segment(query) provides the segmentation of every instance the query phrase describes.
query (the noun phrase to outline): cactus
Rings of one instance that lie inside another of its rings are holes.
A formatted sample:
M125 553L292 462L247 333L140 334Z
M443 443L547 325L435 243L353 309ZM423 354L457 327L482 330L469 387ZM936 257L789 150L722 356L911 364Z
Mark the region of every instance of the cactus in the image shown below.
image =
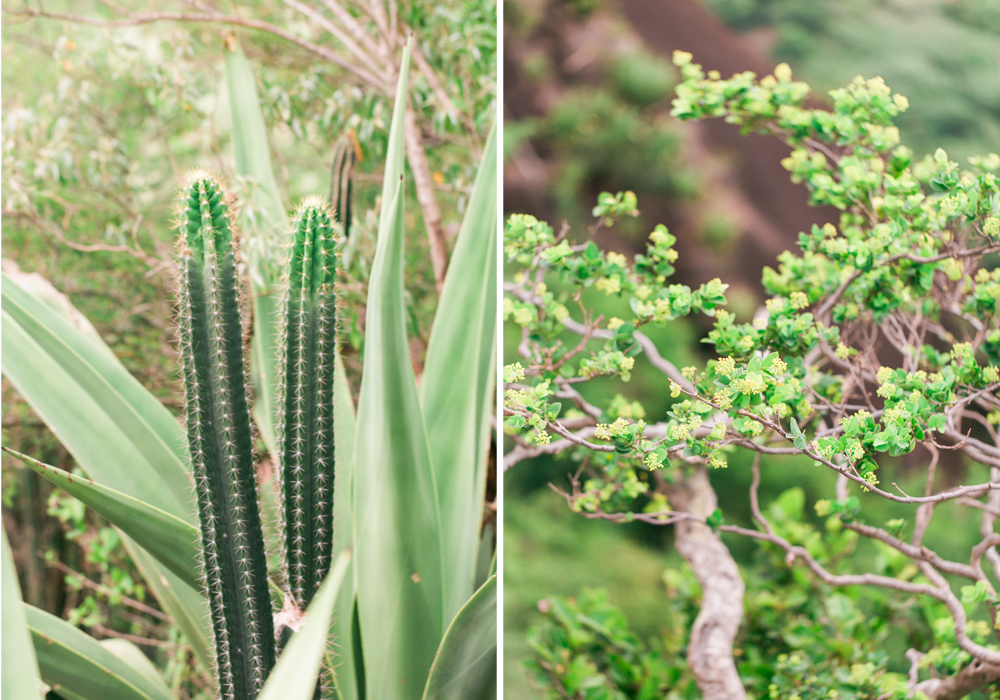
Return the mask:
M203 171L194 172L182 195L180 216L181 240L179 300L179 330L187 410L187 432L200 516L205 581L216 642L216 655L220 696L227 700L255 699L275 663L275 644L262 529L257 498L253 457L253 436L248 408L235 246L230 214L219 183Z
M301 204L293 219L284 306L283 340L282 395L279 411L279 440L282 468L286 556L290 590L301 609L307 607L329 570L333 545L334 440L333 391L337 317L335 284L337 269L335 228L326 205L320 198L310 197Z
M335 142L333 162L331 170L331 190L330 195L331 209L337 222L341 224L345 239L349 236L351 221L352 177L356 159L360 159L360 152L353 128L339 138Z

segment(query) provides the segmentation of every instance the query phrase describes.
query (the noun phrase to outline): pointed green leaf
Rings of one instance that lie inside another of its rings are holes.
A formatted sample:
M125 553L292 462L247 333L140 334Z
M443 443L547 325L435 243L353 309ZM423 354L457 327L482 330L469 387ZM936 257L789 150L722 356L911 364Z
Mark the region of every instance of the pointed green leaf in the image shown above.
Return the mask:
M135 380L106 348L102 349L47 306L27 293L3 274L2 305L3 322L2 367L11 382L92 478L115 485L123 492L194 523L194 513L182 431L175 419L150 393Z
M354 437L355 433L355 414L353 400L341 358L337 357L335 368L335 398L334 417L336 429L335 448L336 460L334 518L334 542L333 557L337 557L344 549L354 550L354 539L352 510ZM333 635L337 643L335 658L337 673L334 680L341 700L359 700L358 680L354 674L355 662L352 640L356 595L355 566L353 559L348 565L345 582L340 586L334 610Z
M496 698L497 685L497 578L494 574L465 604L451 623L441 643L425 688L424 700L459 700Z
M355 503L354 507L359 610L369 698L416 697L429 668L442 631L442 556L436 491L404 326L401 185L389 209L395 216L379 234L378 246L369 289L364 370L359 401L355 455Z
M490 133L442 291L430 337L422 384L422 403L441 510L445 557L445 618L450 619L472 594L481 528L493 383L496 317L496 172L497 166L496 127Z
M257 700L312 700L329 634L330 624L335 602L347 571L351 555L349 550L345 550L338 557L305 614L305 620L301 629L293 635L260 693Z
M124 639L111 638L98 641L100 645L111 652L126 664L136 671L160 689L163 694L170 696L171 692L160 672L138 646Z
M203 594L201 586L196 589L185 583L175 574L154 558L144 549L123 533L122 538L123 544L130 557L158 601L180 630L185 636L202 668L208 670L214 667L214 652L211 645L212 633L209 623L209 610L207 600Z
M21 593L5 529L0 528L0 538L2 542L2 554L0 575L2 590L0 594L0 666L4 670L0 677L0 698L7 699L41 700L38 665L22 604Z
M261 109L255 79L251 65L239 47L234 45L233 50L226 50L225 67L233 135L232 134L237 173L252 180L256 186L252 193L254 209L269 227L283 228L287 221L286 211L278 188L271 161L268 143L268 134Z
M77 329L49 306L27 292L4 274L0 299L3 330L0 357L4 374L66 447L90 478L114 486L121 492L194 524L196 520L183 431L176 419L120 364L108 347ZM126 539L126 546L165 609L180 624L204 668L212 667L205 598Z
M384 199L376 251L368 292L364 370L359 400L355 447L354 504L358 606L368 698L418 698L443 630L442 595L442 555L437 494L406 336L403 275L404 257L403 188L401 178L403 114L406 103L406 50L393 117L385 189L390 195Z
M48 481L84 503L131 537L161 563L176 574L186 583L194 588L200 587L199 565L198 532L194 526L169 513L91 480L78 478L60 469L43 463L8 448L1 449L17 458Z
M381 206L378 230L380 234L391 219L390 205L394 198L399 184L403 177L404 165L405 114L408 96L408 75L412 38L407 40L403 50L388 143L381 199Z
M240 211L239 226L247 234L243 244L251 285L254 331L251 343L251 373L256 397L254 416L265 443L271 453L275 451L276 388L278 380L278 306L282 236L287 224L287 214L274 174L270 155L267 129L263 117L252 67L239 47L226 51L225 64L236 172L250 182L247 201Z
M92 637L61 619L25 603L24 608L37 656L42 679L49 685L65 688L77 696L89 700L173 700L161 683L157 683L122 660Z

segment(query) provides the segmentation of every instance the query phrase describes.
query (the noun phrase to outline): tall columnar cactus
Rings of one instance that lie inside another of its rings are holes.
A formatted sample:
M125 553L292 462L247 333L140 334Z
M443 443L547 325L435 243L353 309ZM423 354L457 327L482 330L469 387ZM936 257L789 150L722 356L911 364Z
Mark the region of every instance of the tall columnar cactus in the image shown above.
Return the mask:
M300 607L306 608L329 570L333 545L334 441L333 389L336 345L337 303L335 288L337 268L335 228L327 207L319 198L308 198L300 206L293 220L284 313L283 340L282 396L279 414L279 437L282 460L285 542L290 590Z
M220 694L225 700L248 700L257 696L275 662L275 644L263 536L256 493L251 423L248 409L235 247L230 214L219 182L200 170L192 175L182 195L179 309L179 327L187 407L187 431L200 515L205 580L215 636Z

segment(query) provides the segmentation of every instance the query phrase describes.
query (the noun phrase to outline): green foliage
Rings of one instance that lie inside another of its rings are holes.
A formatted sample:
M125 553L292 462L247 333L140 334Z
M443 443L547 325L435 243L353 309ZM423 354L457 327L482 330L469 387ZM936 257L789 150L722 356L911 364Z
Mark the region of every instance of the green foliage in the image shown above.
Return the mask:
M38 665L28 631L24 612L22 608L22 598L5 530L0 535L2 563L2 588L0 592L2 596L2 628L4 632L2 643L2 663L7 669L2 681L2 696L13 697L35 700L41 697L38 688Z
M671 661L671 656L660 649L651 649L636 638L620 610L607 602L607 593L585 588L579 599L548 598L540 602L539 607L547 617L545 625L529 631L528 639L536 657L528 664L528 669L542 685L551 687L547 698L579 698L589 700L646 700L683 697L676 690L693 686L692 678L683 665Z
M410 47L406 46L394 113L384 185L388 193L368 299L366 361L356 430L351 414L351 398L336 352L336 225L322 201L306 200L293 221L283 338L287 385L284 392L281 463L287 488L287 571L275 572L288 587L280 624L295 629L310 598L307 626L289 641L273 674L275 636L253 454L241 290L237 272L238 256L229 205L217 180L199 171L193 174L182 196L180 258L180 335L188 404L189 453L197 491L208 598L211 605L222 697L311 697L320 671L332 675L341 698L382 697L381 683L407 682L409 696L450 697L461 687L479 696L494 685L495 575L473 596L482 518L495 331L494 305L490 303L492 244L495 227L495 153L482 160L441 302L442 309L460 309L467 297L479 305L477 320L448 317L435 326L435 358L457 357L471 347L465 405L475 412L461 429L473 432L458 460L438 466L443 479L459 476L467 486L448 501L448 519L458 538L471 541L466 565L445 569L439 509L425 427L446 416L425 415L418 400L406 333L404 293L403 132ZM122 494L94 482L82 491L112 523L141 534L151 551L135 548L133 556L174 568L184 547L161 546L160 537L190 538L183 449L163 452L167 437L179 441L179 427L146 404L153 399L116 362L112 354L45 309L35 298L4 279L4 370L81 458L89 474L122 475ZM53 617L74 643L52 646L40 632L35 646L50 644L41 675L48 682L58 677L66 692L95 700L104 678L117 672L94 639ZM348 663L323 657L332 613L348 624L337 626ZM131 521L162 511L169 526L154 536ZM370 503L351 477L357 473L390 495ZM94 415L80 416L60 400L55 380ZM185 585L164 568L162 588L150 581L158 597ZM414 497L412 456L422 457L423 497ZM450 378L436 372L426 400L437 402ZM444 611L446 590L467 592L453 611ZM341 501L347 514L333 510L333 484L339 474ZM112 684L126 697L138 686L127 677ZM349 570L347 550L354 548L360 563ZM86 432L94 426L106 429L102 440ZM179 465L178 494L168 489ZM333 519L346 526L334 542ZM372 597L378 585L397 594ZM182 601L200 612L207 601ZM413 542L423 549L423 557L413 557ZM64 486L71 487L71 476L59 474ZM280 264L266 258L251 265ZM464 266L478 256L478 268ZM343 551L331 570L331 557Z
M629 258L591 242L576 243L529 215L513 214L506 223L504 250L513 269L504 304L505 319L522 328L519 362L505 366L505 431L517 445L509 460L553 451L580 465L563 495L572 509L595 519L662 524L698 519L716 533L761 539L779 555L769 568L776 571L803 559L826 583L884 586L926 602L922 620L909 626L914 648L932 646L931 658L962 656L946 673L953 674L973 660L999 659L996 640L976 631L991 604L995 583L985 572L941 561L919 569L924 522L911 545L903 540L909 517L872 525L873 497L905 504L952 500L968 492L982 496L996 487L994 429L977 427L996 419L995 396L1000 383L993 344L995 280L986 256L1000 250L1000 189L993 171L1000 162L993 154L972 160L964 171L942 151L917 163L901 144L893 120L908 104L877 78L832 91L833 111L804 108L809 91L784 64L763 79L746 72L727 79L704 71L683 51L673 57L683 77L671 113L682 119L724 118L748 131L776 135L795 149L783 163L795 181L806 183L813 203L833 205L842 211L838 222L799 235L800 254L785 252L777 270L765 269L762 282L770 297L749 323L725 309L727 285L715 279L696 288L668 283L676 263L675 238L662 225L650 233L646 253ZM787 655L758 682L753 668L740 666L741 678L778 698L800 685L804 697L904 695L910 689L887 669L901 664L877 651L898 601L882 592L856 599L861 608L875 607L868 631L842 620L843 630L823 630L821 611L807 611L803 638L854 636L872 641L861 656L801 641L777 650L758 638L741 653L765 661ZM835 499L816 502L816 514L828 518L825 534L804 521L804 491L788 491L762 513L758 506L759 464L749 493L755 530L735 523L728 500L711 512L687 510L685 490L705 467L721 469L745 453L804 456L839 477ZM936 461L940 446L964 451L978 486L948 491L935 484L931 468L921 498L878 485L898 478L892 458L927 449ZM704 340L716 357L679 369L665 359L646 333L696 313L714 320ZM646 362L664 374L671 399L665 415L590 388L587 383L601 376L625 382ZM639 203L631 192L599 194L592 231L634 214ZM553 677L546 684L569 683L586 697L583 678L600 678L602 642L581 657L584 673ZM868 557L852 557L859 534L874 541L881 571L866 579L848 574L874 568ZM973 580L963 593L969 611L958 610L956 595L935 568ZM608 318L595 310L601 297L622 298L631 313ZM874 338L883 338L902 359L888 360ZM621 692L629 681L624 676L606 683ZM925 630L939 630L931 642Z
M993 149L1000 134L1000 83L996 80L995 39L1000 19L991 0L929 1L905 4L845 0L834 5L800 0L707 0L707 4L728 24L739 31L767 30L774 40L770 53L775 61L793 62L810 83L824 89L834 88L856 76L877 72L909 98L914 106L897 120L905 141L921 156L942 146L950 153L966 156Z

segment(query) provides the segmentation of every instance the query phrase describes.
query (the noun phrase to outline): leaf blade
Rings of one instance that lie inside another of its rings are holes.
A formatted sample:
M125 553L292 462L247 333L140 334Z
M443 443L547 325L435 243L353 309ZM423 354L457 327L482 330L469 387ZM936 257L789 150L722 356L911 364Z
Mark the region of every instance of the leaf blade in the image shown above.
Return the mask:
M103 483L114 483L122 492L195 524L196 520L192 487L187 466L186 443L180 426L167 410L123 367L106 345L79 330L47 305L24 290L5 274L0 274L0 313L3 331L0 341L0 365L12 384L72 454L88 476ZM207 602L200 592L187 585L125 537L125 546L162 604L183 629L203 667L211 669L210 632L206 622Z
M30 629L42 679L50 685L64 687L79 696L91 700L173 700L169 694L164 693L162 687L124 662L93 638L61 619L25 603L24 608Z
M345 550L337 559L306 612L306 619L301 629L293 635L260 693L257 700L312 700L326 644L335 602L345 577L351 557L350 550Z
M22 604L22 597L5 529L0 528L0 538L2 542L2 558L0 604L0 662L4 671L0 676L0 695L4 698L23 698L27 700L41 700L38 665Z
M442 641L429 676L423 698L427 700L465 700L469 698L496 698L497 648L497 577L494 573L487 581L469 600L452 621Z
M430 336L422 386L422 401L445 536L444 551L448 552L445 575L445 619L451 619L472 594L481 528L495 355L496 302L496 181L497 153L495 124L490 133L444 284Z
M364 661L367 697L418 698L443 630L442 556L437 495L406 334L403 274L404 221L403 217L402 148L403 119L406 106L406 72L410 46L406 46L393 116L384 192L391 191L391 198L383 202L376 252L369 284L364 370L358 406L354 484L354 511L359 615Z
M193 588L200 588L198 537L197 529L179 518L160 509L91 480L74 479L71 474L5 447L3 451L11 454L48 481L84 503L128 535L160 562Z

